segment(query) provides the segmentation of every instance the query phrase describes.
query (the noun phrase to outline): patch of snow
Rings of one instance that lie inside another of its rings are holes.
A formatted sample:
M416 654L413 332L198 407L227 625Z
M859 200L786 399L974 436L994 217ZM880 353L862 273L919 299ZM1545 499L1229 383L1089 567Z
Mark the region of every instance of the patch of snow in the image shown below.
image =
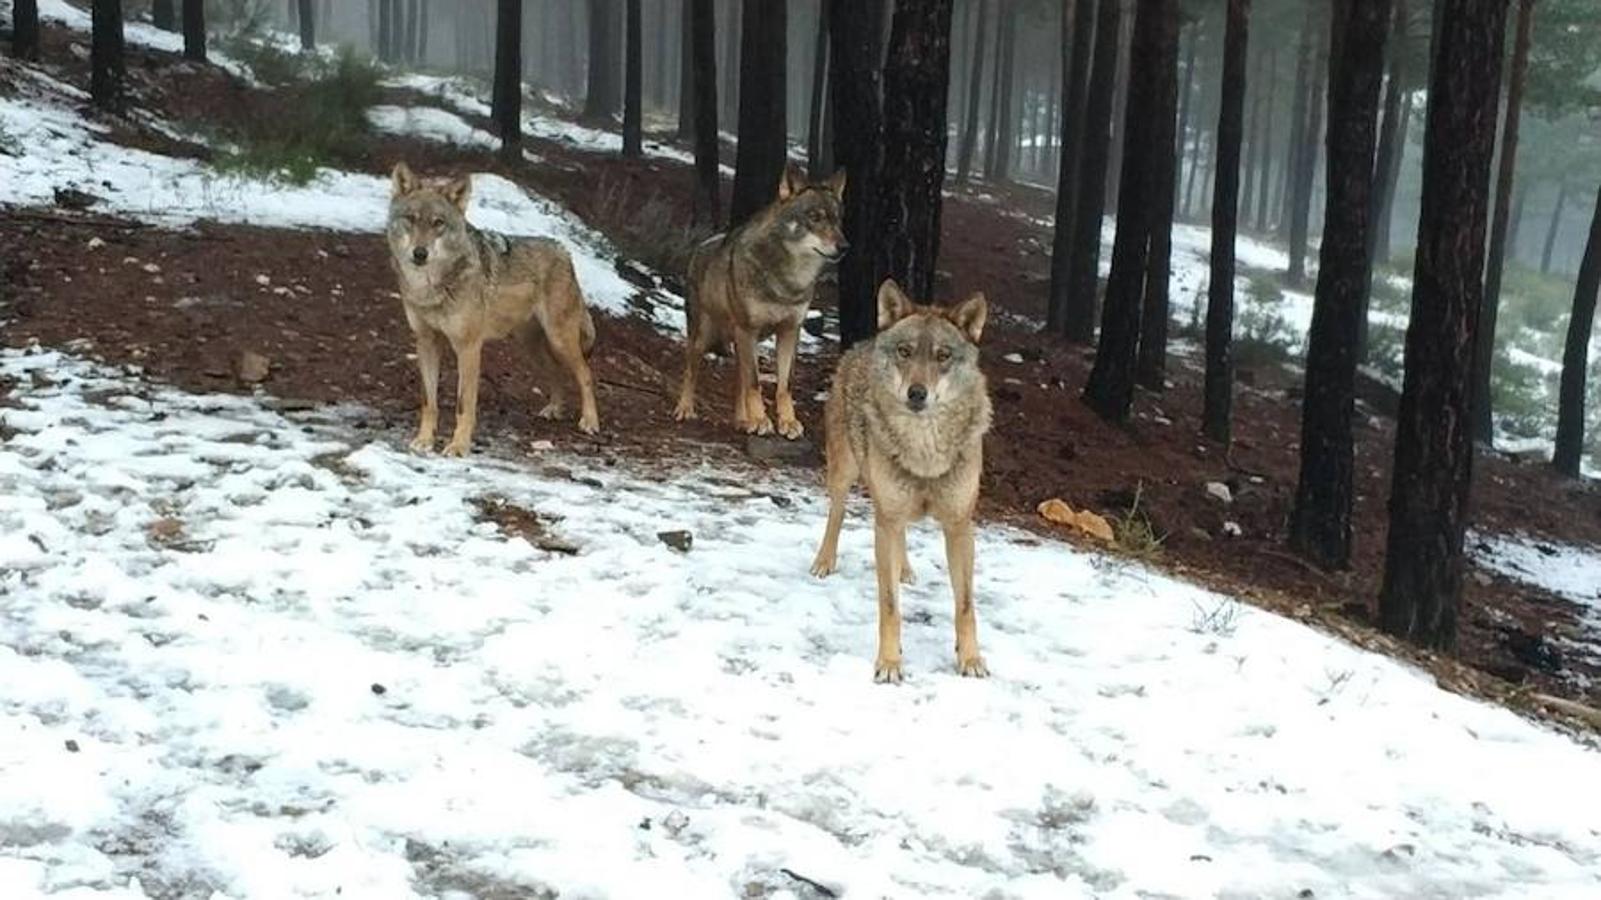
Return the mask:
M124 20L124 40L127 44L180 55L185 48L182 33L165 31L143 22ZM92 25L90 12L61 0L37 0L39 19L84 33L86 41ZM249 67L220 51L214 43L207 47L207 61L252 85L259 85Z
M1474 534L1469 537L1469 545L1477 548L1474 557L1479 565L1510 578L1530 584L1565 598L1589 610L1593 622L1601 628L1601 548L1583 546L1533 539L1525 535L1488 535Z
M381 105L368 109L367 116L372 125L382 132L483 149L494 150L499 148L500 140L495 135L472 126L455 113L433 107L402 107L390 105Z
M850 897L1277 896L1593 897L1601 870L1601 756L1504 710L1443 692L1423 673L1219 595L1008 528L981 526L977 554L981 637L995 678L965 681L951 673L950 604L938 531L914 528L909 553L925 579L905 590L907 685L870 684L875 615L869 516L857 505L844 533L841 572L822 582L805 574L825 515L815 480L705 468L673 479L580 457L556 457L572 476L480 456L466 463L398 453L402 434L374 443L338 412L285 418L248 398L181 394L57 353L3 353L0 372L16 381L0 456L0 678L0 875L13 895L456 896L796 896L793 871ZM549 554L476 519L470 500L489 492L534 511L579 553ZM694 549L681 555L656 539L663 528L691 530Z

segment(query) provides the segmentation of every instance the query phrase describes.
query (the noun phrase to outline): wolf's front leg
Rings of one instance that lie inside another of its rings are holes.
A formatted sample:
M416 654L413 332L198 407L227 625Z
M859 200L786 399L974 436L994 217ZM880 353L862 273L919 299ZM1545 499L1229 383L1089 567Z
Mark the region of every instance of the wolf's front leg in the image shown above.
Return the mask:
M971 677L987 677L989 672L979 650L973 594L973 582L975 547L973 522L969 519L944 524L948 569L950 574L955 604L954 620L956 636L957 669L961 675Z
M879 623L878 651L875 663L874 680L880 683L900 683L902 679L901 617L898 606L899 566L904 554L905 535L903 523L890 521L879 515L875 520L875 565L877 580Z
M459 457L469 455L471 448L472 436L475 429L482 343L480 338L460 342L455 345L458 374L458 390L457 417L452 438L443 451L445 455Z
M437 395L441 358L441 347L438 333L423 326L415 333L418 365L421 385L421 407L417 433L409 447L415 452L430 452L433 447L438 417Z
M735 397L734 418L736 426L747 433L764 435L773 433L773 423L766 413L760 387L758 364L754 333L736 327L734 338L738 384Z
M796 417L795 408L790 389L790 384L793 366L797 353L799 328L798 324L783 326L776 334L776 359L777 381L775 399L778 432L788 439L798 439L803 433L803 427Z

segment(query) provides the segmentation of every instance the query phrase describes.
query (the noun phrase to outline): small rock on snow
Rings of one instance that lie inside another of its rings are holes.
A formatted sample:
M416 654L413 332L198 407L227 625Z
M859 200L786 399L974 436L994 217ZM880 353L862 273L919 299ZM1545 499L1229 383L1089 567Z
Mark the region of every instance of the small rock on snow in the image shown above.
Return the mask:
M1206 494L1224 504L1231 504L1233 500L1232 492L1227 485L1221 482L1208 482L1205 486Z
M1223 531L1227 536L1234 537L1239 537L1243 535L1243 528L1237 523L1232 521L1224 522Z
M658 538L669 547L683 553L689 552L693 543L693 534L686 530L670 530L658 532Z

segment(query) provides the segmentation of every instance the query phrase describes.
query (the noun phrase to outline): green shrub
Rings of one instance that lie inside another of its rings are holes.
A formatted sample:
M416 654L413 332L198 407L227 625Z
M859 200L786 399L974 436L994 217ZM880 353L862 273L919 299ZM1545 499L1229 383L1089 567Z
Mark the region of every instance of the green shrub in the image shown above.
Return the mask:
M1366 361L1369 366L1396 385L1401 383L1404 372L1405 331L1401 328L1383 323L1372 323L1369 329Z
M1283 303L1282 291L1275 276L1251 275L1248 281L1249 285L1239 309L1237 336L1234 349L1234 357L1237 365L1248 368L1262 365L1283 364L1299 355L1299 344L1291 328L1277 309Z
M294 184L305 184L316 177L318 168L361 157L370 132L367 110L381 98L380 73L371 63L346 50L330 63L307 63L313 79L280 88L281 103L272 115L251 116L222 137L231 147L214 156L213 166L224 172Z
M1491 374L1492 407L1499 425L1511 435L1524 438L1538 437L1546 433L1552 421L1554 393L1548 386L1541 370L1533 366L1513 361L1505 351L1497 350Z

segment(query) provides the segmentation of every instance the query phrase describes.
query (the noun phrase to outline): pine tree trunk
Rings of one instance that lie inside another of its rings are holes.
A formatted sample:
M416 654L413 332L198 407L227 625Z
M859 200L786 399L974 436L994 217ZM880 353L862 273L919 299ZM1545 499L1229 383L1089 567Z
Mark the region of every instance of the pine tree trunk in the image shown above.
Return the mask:
M1174 0L1170 33L1160 61L1162 68L1153 74L1155 95L1147 114L1151 119L1150 174L1153 184L1148 216L1149 248L1142 308L1136 371L1138 383L1148 390L1160 392L1165 389L1165 369L1170 308L1171 235L1176 193L1176 139L1178 55L1178 0Z
M967 86L967 98L958 159L956 180L959 185L964 185L968 182L974 155L974 149L977 143L988 27L994 15L993 0L975 0L976 36L974 40Z
M609 32L612 20L611 12L612 0L588 0L588 52L586 97L583 117L604 124L612 119L617 111L613 99L616 93L612 83L616 77L617 62L610 56L613 45Z
M667 75L668 47L667 38L669 17L668 0L657 0L654 6L657 11L653 58L652 99L658 109L666 108L669 81Z
M1065 335L1070 332L1069 321L1073 308L1071 301L1071 269L1074 227L1078 194L1082 188L1079 178L1083 163L1090 69L1095 27L1095 0L1075 0L1073 20L1063 28L1072 32L1063 35L1064 61L1064 106L1060 133L1061 147L1059 158L1047 319L1048 332Z
M693 6L696 0L682 0L683 5L680 24L681 40L677 129L677 136L680 141L693 141L696 133L696 91L694 45L695 37ZM715 72L715 43L712 65ZM715 24L713 38L715 42ZM715 95L715 83L712 90Z
M207 57L207 39L204 8L204 0L183 0L182 13L183 23L184 57L193 61L205 62Z
M521 80L522 0L498 0L498 13L496 23L496 47L494 79L500 102L495 119L501 141L501 153L507 160L521 161Z
M1515 174L1521 113L1531 40L1534 0L1518 0L1518 18L1508 86L1496 185L1482 309L1475 338L1473 423L1474 439L1488 446L1493 443L1493 418L1491 385L1500 296L1507 248L1511 196Z
M622 155L627 158L637 158L642 156L642 68L643 40L641 0L626 0L625 86Z
M1171 83L1176 66L1177 0L1145 0L1137 5L1131 45L1123 163L1121 171L1116 235L1101 331L1094 365L1084 392L1084 401L1106 421L1125 422L1131 413L1141 327L1142 303L1147 285L1151 239L1158 210L1160 182L1171 177L1171 158L1157 149L1163 135L1171 136L1172 125L1160 125L1173 92L1163 84Z
M1102 223L1104 217L1106 174L1109 166L1110 138L1114 86L1118 59L1121 10L1120 0L1099 0L1091 72L1088 86L1079 175L1077 181L1068 282L1066 325L1068 340L1087 345L1095 339Z
M1016 132L1015 123L1017 102L1014 98L1014 83L1016 79L1015 61L1018 23L1017 9L1002 2L1001 9L1005 10L998 23L998 41L996 75L997 105L992 111L992 121L995 125L991 138L993 148L986 161L986 177L993 182L1005 182L1010 179L1012 155Z
M1507 0L1441 0L1429 91L1418 243L1410 321L1406 339L1404 384L1397 422L1386 559L1379 606L1381 627L1388 632L1422 646L1449 652L1455 650L1464 561L1463 549L1473 462L1473 445L1469 425L1473 336L1481 299L1489 175L1495 137Z
M865 251L879 230L877 222L882 144L882 124L879 89L881 49L879 45L880 26L885 12L885 0L830 0L830 104L835 116L835 159L848 174L844 203L844 233L858 244L858 251L846 254L838 269L838 285L841 340L844 347L873 336L876 331L876 305L875 254Z
M152 7L152 17L154 26L162 30L173 32L178 31L178 21L175 0L154 0ZM22 10L25 5L31 5L36 11L37 5L37 0L19 0L14 6L14 17L20 21L23 15Z
M1002 6L1003 0L995 0L995 16L996 34L993 47L994 62L990 67L991 71L990 90L983 153L984 172L987 178L991 168L991 162L997 154L997 139L1001 129L1002 108L1001 101L1003 31L1006 21Z
M878 227L872 239L861 241L865 248L875 248L877 278L892 277L920 301L932 298L938 253L947 138L946 106L948 97L952 0L899 0L896 5L883 75L883 158L880 177Z
M1403 92L1396 137L1396 151L1391 161L1391 165L1384 177L1385 206L1378 221L1375 254L1375 265L1389 263L1392 252L1392 233L1395 214L1395 199L1397 195L1400 174L1405 156L1411 119L1413 112L1413 100L1410 92Z
M1260 127L1265 89L1263 74L1266 57L1266 49L1259 49L1256 53L1249 82L1257 87L1251 92L1250 115L1247 125L1241 208L1248 211L1254 208L1259 168L1259 160L1263 153L1263 140Z
M820 6L814 47L810 102L807 124L808 140L808 164L811 177L819 181L829 173L824 164L825 151L824 132L827 86L828 50L828 16L829 4L825 1Z
M1272 178L1273 148L1273 119L1276 100L1277 68L1276 48L1269 46L1264 77L1267 94L1264 107L1261 131L1262 149L1257 192L1256 231L1265 232L1269 227L1269 215Z
M725 25L724 53L722 64L723 82L721 95L723 99L722 117L724 121L737 121L738 116L741 73L742 8L743 0L727 0L727 21Z
M315 33L315 10L312 0L298 0L298 28L302 50L313 50L316 44Z
M94 105L102 109L114 110L120 108L123 102L126 77L122 8L121 0L93 0L91 7L92 30L91 37L91 66L92 70L90 94Z
M1574 304L1569 322L1560 381L1558 417L1553 465L1561 474L1578 478L1583 448L1588 353L1596 311L1598 294L1601 290L1601 191L1598 191L1596 206L1586 247L1576 284Z
M430 0L418 0L420 7L418 33L415 46L414 57L415 63L420 66L426 66L430 15Z
M1370 266L1387 261L1390 235L1390 220L1405 138L1404 119L1410 112L1410 99L1404 90L1406 79L1405 29L1407 20L1407 0L1396 0L1389 54L1389 74L1385 92L1382 123L1375 167L1371 238L1369 252ZM1365 309L1359 340L1359 351L1365 359L1368 342L1368 319Z
M1310 215L1320 148L1323 142L1323 117L1326 104L1325 89L1329 56L1327 31L1320 31L1313 63L1313 79L1309 97L1310 105L1307 123L1296 169L1292 174L1293 183L1287 280L1293 285L1300 285L1306 278L1306 258L1309 239Z
M715 227L720 222L720 183L716 53L715 0L685 0L689 4L692 38L691 42L693 106L695 116L694 135L696 184L694 210L695 221Z
M1527 187L1522 181L1516 185L1512 209L1507 231L1506 242L1506 258L1514 263L1518 261L1518 250L1520 243L1521 226L1524 219L1526 200L1529 192Z
M1293 216L1293 185L1307 141L1306 133L1311 104L1311 81L1316 23L1315 4L1308 3L1301 28L1297 54L1296 76L1293 99L1291 128L1284 156L1286 162L1282 178L1283 186L1280 191L1281 208L1279 218L1279 236L1287 238Z
M1541 259L1541 274L1549 274L1551 270L1555 246L1559 235L1568 194L1568 187L1566 183L1559 181L1559 190L1543 247Z
M1203 433L1226 446L1231 442L1233 369L1232 350L1235 268L1235 242L1237 233L1240 167L1249 30L1250 0L1228 0L1217 138L1216 183L1211 213L1212 233L1210 280L1206 318Z
M787 50L787 0L746 0L747 7L742 13L744 31L741 43L740 99L734 187L730 213L730 227L736 227L775 200L779 182L787 161L786 72Z
M1191 109L1195 63L1196 46L1199 41L1200 24L1196 23L1189 28L1189 34L1185 44L1182 80L1179 91L1179 114L1175 163L1175 185L1184 186L1184 160L1191 142Z
M1324 229L1307 356L1302 412L1300 476L1290 524L1289 543L1296 552L1324 569L1342 569L1349 566L1354 485L1353 423L1359 325L1371 279L1368 235L1379 102L1390 0L1335 0L1333 25L1342 51L1331 55L1327 182Z

